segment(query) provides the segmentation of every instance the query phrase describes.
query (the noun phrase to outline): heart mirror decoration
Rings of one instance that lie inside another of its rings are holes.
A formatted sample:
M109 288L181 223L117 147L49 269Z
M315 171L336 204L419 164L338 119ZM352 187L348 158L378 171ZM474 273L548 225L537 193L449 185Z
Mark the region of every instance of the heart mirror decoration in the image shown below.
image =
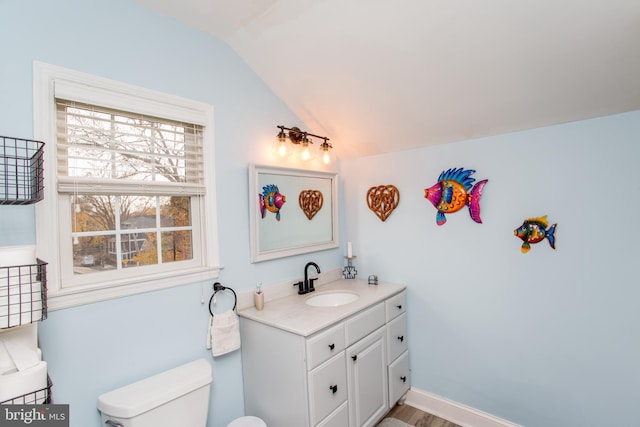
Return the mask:
M302 190L299 195L299 203L300 207L303 211L308 219L310 220L319 212L323 205L323 195L321 191L315 190Z
M398 189L392 185L380 185L382 186L371 187L367 193L367 202L369 209L373 211L383 223L388 218L398 205L400 197Z

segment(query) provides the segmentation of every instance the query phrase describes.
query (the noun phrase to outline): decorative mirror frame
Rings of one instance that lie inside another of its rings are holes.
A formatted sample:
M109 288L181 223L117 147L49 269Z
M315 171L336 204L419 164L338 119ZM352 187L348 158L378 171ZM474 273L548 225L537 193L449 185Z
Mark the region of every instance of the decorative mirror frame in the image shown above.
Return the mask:
M338 230L338 178L336 172L313 171L252 164L249 167L249 201L251 262L253 263L323 250L339 247ZM323 194L323 205L320 212L312 220L308 219L298 204L299 191L309 189L305 187L316 180L332 194ZM274 213L267 211L264 219L261 214L259 195L263 193L263 187L269 184L278 185L280 190L287 200L282 207L280 221L276 221ZM318 229L309 228L307 233L303 230L294 236L306 239L308 234L310 240L274 243L274 247L266 247L263 236L272 230L266 226L276 226L283 230L293 224L298 228L306 226L322 227ZM324 237L312 237L320 234Z

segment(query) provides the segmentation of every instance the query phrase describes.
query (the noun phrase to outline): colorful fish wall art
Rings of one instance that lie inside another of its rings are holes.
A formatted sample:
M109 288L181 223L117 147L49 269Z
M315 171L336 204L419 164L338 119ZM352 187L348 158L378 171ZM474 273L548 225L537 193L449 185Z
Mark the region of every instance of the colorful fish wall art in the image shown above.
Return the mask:
M514 235L521 239L523 243L521 247L521 253L527 253L530 249L532 244L538 243L546 238L550 244L551 248L555 250L555 232L557 225L557 223L549 227L546 215L539 217L526 219L520 227L514 230Z
M437 209L436 221L437 225L441 226L446 222L446 218L445 214L457 212L465 206L469 207L469 212L472 219L478 223L482 223L480 215L480 200L484 186L488 181L487 179L477 182L474 186L475 178L470 177L476 170L464 170L462 167L457 169L449 169L441 173L436 184L429 188L424 190L424 197L430 201Z
M259 196L259 205L262 218L264 219L267 211L274 213L277 221L280 221L281 216L280 211L286 201L286 197L279 192L278 186L270 184L263 187L263 192Z

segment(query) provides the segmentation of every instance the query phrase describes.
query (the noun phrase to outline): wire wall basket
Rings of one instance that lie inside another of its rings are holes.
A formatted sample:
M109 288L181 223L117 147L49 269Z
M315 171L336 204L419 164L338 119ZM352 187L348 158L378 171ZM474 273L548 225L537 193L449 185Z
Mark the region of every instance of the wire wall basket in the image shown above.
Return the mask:
M51 389L53 384L49 376L47 374L47 387L31 392L0 402L0 404L28 405L43 404L52 404L52 396Z
M43 170L44 162L44 142L0 136L0 205L24 205L36 203L44 198L43 186L44 180Z
M47 318L47 302L46 269L47 263L38 259L37 264L5 267L0 267L0 329L10 328L43 320Z

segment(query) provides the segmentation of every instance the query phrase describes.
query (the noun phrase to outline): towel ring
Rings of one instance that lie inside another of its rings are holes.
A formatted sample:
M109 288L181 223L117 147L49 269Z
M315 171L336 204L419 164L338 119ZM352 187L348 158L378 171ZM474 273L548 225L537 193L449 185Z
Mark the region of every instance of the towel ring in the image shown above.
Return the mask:
M216 293L220 291L224 291L227 290L231 291L234 295L234 305L232 310L236 311L237 301L237 294L232 288L223 286L223 285L216 281L213 285L214 292L210 299L209 304L209 310L212 317L214 316L214 314L212 308L213 299L214 299Z

